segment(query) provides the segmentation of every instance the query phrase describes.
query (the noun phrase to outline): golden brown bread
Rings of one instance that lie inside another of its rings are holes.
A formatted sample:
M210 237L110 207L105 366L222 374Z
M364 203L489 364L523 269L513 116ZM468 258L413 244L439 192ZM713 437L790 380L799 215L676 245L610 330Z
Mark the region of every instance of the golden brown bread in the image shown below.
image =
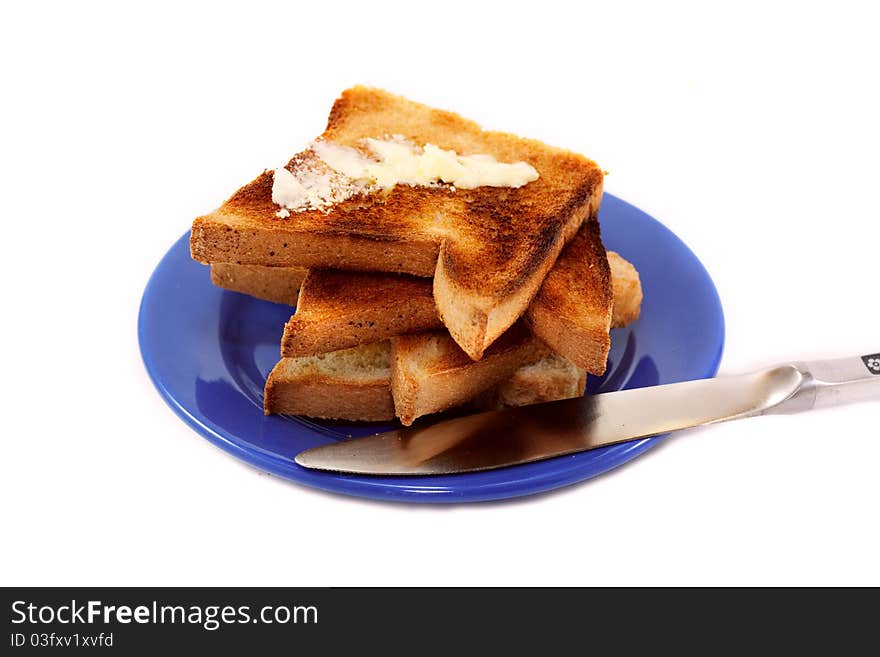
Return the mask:
M387 339L396 335L425 331L442 327L432 295L430 281L402 274L387 274L344 272L336 270L311 270L302 286L295 313L285 326L281 344L281 356L296 357L337 350Z
M549 353L545 345L533 336L522 323L517 323L489 347L481 360L473 362L445 331L399 336L391 339L391 386L396 414L402 424L409 426L417 417L455 407L468 401L509 377L521 366L537 361Z
M255 265L239 265L228 263L216 263L211 265L211 280L214 285L276 303L295 305L298 293L303 281L308 273L307 269L289 267L266 267Z
M321 353L386 339L398 335L442 328L433 305L430 283L422 279L401 275L312 269L295 313L285 328L281 349L282 357L296 357ZM224 264L212 266L212 272L221 267L228 277L214 279L215 284L266 299L296 305L296 291L292 284L304 270L292 268L275 268ZM612 328L624 327L639 318L642 296L638 271L616 252L607 252L613 295ZM572 298L566 306L583 308L584 312L575 318L581 346L597 339L600 345L590 351L600 363L604 339L603 325L589 315L596 312L595 298L589 286L576 285L570 292ZM551 333L557 321L552 312L544 313L534 312L536 332ZM544 284L550 299L555 286L563 284L565 278L549 275ZM565 253L575 252L589 244L587 240L572 240ZM589 250L576 262L583 272L588 271ZM559 340L561 350L572 347L570 342ZM587 370L600 369L593 362ZM540 295L533 305L543 303ZM577 356L573 349L566 356ZM228 280L234 281L234 287L228 284Z
M432 308L431 293L427 282L399 275L326 271L313 271L303 286L296 312L285 328L281 346L282 356L293 357L328 351L441 327L439 318ZM610 342L609 334L614 300L611 288L611 274L597 222L586 222L560 256L526 313L525 319L533 332L558 353L591 373L602 375L605 369Z
M266 385L265 406L267 413L303 414L318 417L354 420L387 420L394 417L394 406L391 390L390 343L383 341L321 356L283 359L272 372ZM472 406L481 409L528 404L567 398L583 394L587 373L559 356L550 354L535 362L519 367L509 378L477 395ZM624 285L615 285L615 308L629 309L621 314L615 313L615 323L636 319L642 294L634 268L617 254L611 253L609 259L614 279L624 281ZM451 340L433 342L435 349L426 362L437 364L447 352L458 353L456 363L466 371L476 364L463 356ZM456 386L454 367L423 372L420 387L431 378L431 372L442 373L449 385ZM423 335L409 338L414 342L411 351L417 353L433 343ZM491 368L488 374L493 380L496 371Z
M607 253L612 281L612 291L614 299L612 321L612 328L619 328L624 327L636 321L640 315L643 293L638 272L634 266L617 253L612 251Z
M351 370L342 367L335 371L325 369L321 372L303 365L303 361L309 362L308 358L284 359L274 368L267 382L264 403L266 414L276 413L355 421L388 421L394 419L394 409L391 391L390 358L390 343L385 341L371 345L362 345L340 356L340 361L349 360ZM536 362L519 368L511 377L476 397L467 407L476 410L490 410L511 406L519 406L579 396L584 392L586 374L561 357L551 354ZM373 362L368 358L353 356L352 351L381 356Z
M280 219L271 198L273 174L267 171L238 191L216 211L194 221L191 237L192 256L201 262L375 270L434 276L434 298L441 318L455 340L474 359L480 358L485 348L515 322L529 304L566 242L572 238L584 220L596 214L602 194L602 171L591 161L574 153L504 133L482 131L478 125L455 114L431 108L376 89L357 87L345 91L333 106L322 140L362 149L361 139L395 134L420 145L430 143L463 154L490 154L502 162L528 161L541 177L519 188L482 187L458 191L447 185L420 187L399 184L386 194L361 194L332 206L328 211L308 210ZM305 166L312 150L291 159L287 170Z
M555 352L566 357L579 367L597 375L604 373L610 348L610 329L614 303L609 263L601 240L598 222L588 222L578 233L559 258L523 318L531 330Z
M300 288L296 281L302 281L308 271L300 268L270 267L219 263L212 265L212 281L215 285L262 299L295 306ZM617 253L609 251L608 258L614 299L611 329L624 327L639 319L642 298L642 292L639 275L634 266ZM348 272L353 285L368 285L373 275L386 282L385 274ZM420 331L440 328L442 324L434 311L432 323ZM407 305L409 297L395 290L394 296L402 306ZM359 334L352 337L352 343L345 346L353 346L370 341ZM430 291L430 284L421 279L410 279L421 281L422 288L417 292L421 297L422 289ZM321 353L326 350L320 345L312 354ZM387 336L412 332L408 329ZM308 305L315 311L314 301Z
M267 415L275 413L293 414L328 419L345 419L353 421L386 421L395 418L390 385L390 346L387 341L310 357L281 359L269 375L264 390L264 411Z
M585 390L587 373L557 354L550 354L539 360L520 367L507 379L477 397L474 401L474 406L481 410L489 410L515 406L521 406L583 396Z
M412 333L441 328L442 324L434 308L429 282L416 278L393 274L341 272L333 270L312 270L303 286L295 313L286 326L281 345L281 356L294 357L334 350ZM526 314L534 333L553 346L556 352L592 373L601 374L604 370L609 346L608 327L613 302L609 269L597 222L585 223L558 260ZM562 321L567 322L568 339L556 336Z
M425 334L395 338L392 348L384 341L314 356L281 359L267 378L264 396L265 414L279 413L304 415L328 419L346 419L356 421L378 421L391 419L397 415L406 426L417 417L463 404L510 376L522 365L538 360L547 354L546 348L518 323L489 349L484 360L473 362L451 339L447 333ZM514 383L522 399L526 382L520 380Z

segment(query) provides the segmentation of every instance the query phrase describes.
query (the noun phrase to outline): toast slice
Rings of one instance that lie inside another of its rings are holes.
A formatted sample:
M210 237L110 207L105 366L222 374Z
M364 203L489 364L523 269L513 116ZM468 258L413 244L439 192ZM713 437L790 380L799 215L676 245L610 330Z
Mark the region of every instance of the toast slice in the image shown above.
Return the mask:
M613 297L610 266L601 238L598 222L587 222L559 258L523 318L528 327L555 352L566 357L579 367L597 375L604 374L611 343L609 331L612 323Z
M429 283L421 279L394 274L340 272L331 270L312 270L303 286L296 311L285 327L281 343L281 356L295 357L339 349L407 334L442 328L442 323L434 308ZM610 270L597 222L585 223L557 261L526 313L526 319L533 331L560 354L591 373L602 375L611 341L607 333L612 320L613 295ZM558 336L562 323L569 335ZM622 269L625 262L621 259L614 264Z
M274 268L244 265L216 264L211 266L214 284L265 299L297 306L296 312L285 326L281 347L282 357L299 357L322 353L387 339L399 335L439 329L443 326L433 306L430 283L422 279L403 275L312 270L302 288L302 295L297 303L295 283L304 271L298 268ZM623 327L638 319L642 300L640 279L635 267L615 252L607 252L613 297L611 328ZM580 285L570 290L571 298L566 307L582 309L575 317L577 341L559 339L557 347L563 355L577 358L584 345L597 338L604 342L602 297L593 294L590 285ZM542 312L544 300L560 297L552 292L555 287L564 284L564 277L552 276L552 270L542 287L542 294L532 303L537 309L528 315L539 334L552 335L552 327L558 320L551 311ZM589 280L589 241L577 239L571 242L558 262L573 260L580 273L576 278L582 282ZM592 360L580 359L580 364L591 373L598 374L595 361L601 361L603 347L591 349ZM214 276L216 270L224 272L224 277ZM598 314L602 322L594 321Z
M231 263L216 263L211 266L211 280L215 286L276 303L296 306L300 288L310 270L293 267L266 267L254 265L238 265ZM624 327L639 319L642 298L642 293L639 275L635 267L616 252L608 251L608 256L614 300L611 329ZM443 325L433 310L432 319L413 325L424 328L404 328L385 337L422 330L440 329ZM359 331L366 326L354 321L350 329L354 334L342 348L374 341ZM352 286L369 285L370 278L375 276L382 280L385 275L348 272ZM291 353L292 356L311 355L328 351L320 339L313 353ZM303 321L298 330L317 331L321 329L311 321ZM315 306L324 302L314 297L308 305L308 314L321 311ZM407 306L409 297L394 291L400 306ZM422 279L410 278L420 282L424 289L430 290L430 284ZM314 270L316 274L334 270ZM358 312L357 308L345 312ZM368 321L377 321L371 316ZM403 274L399 278L408 278Z
M354 421L387 421L395 417L390 384L391 376L390 365L391 359L390 344L385 341L329 353L299 358L282 358L267 378L264 395L264 414L282 413L328 419L342 419Z
M391 339L391 388L396 414L402 424L408 426L418 417L455 407L469 401L512 375L518 368L541 359L549 353L547 347L530 333L523 323L517 323L489 348L481 360L473 362L445 331L399 336Z
M555 354L550 354L537 361L520 367L507 379L477 397L474 401L474 407L483 410L492 410L515 406L521 406L583 396L588 374L566 359Z
M295 313L285 325L281 343L281 357L297 357L332 351L383 340L398 335L439 329L443 327L436 309L429 280L406 275L373 273L358 273L333 270L310 270L301 288Z
M239 265L231 263L216 263L211 265L211 280L214 285L233 291L250 295L260 299L282 304L295 305L300 288L308 272L307 268L267 267L252 265Z
M636 321L640 316L643 293L639 275L634 265L615 252L611 251L607 253L611 275L613 299L612 328L622 328Z
M489 155L504 163L525 162L537 171L538 179L518 187L478 187L460 190L444 182L425 186L401 184L379 191L342 176L318 155L315 145L292 158L286 167L302 189L322 191L321 201L291 214L273 202L274 172L266 171L229 198L217 211L194 220L191 236L191 257L202 262L346 269L406 273L433 278L434 298L440 317L454 339L472 359L480 359L485 349L523 314L565 245L586 219L596 215L602 195L603 173L595 163L575 153L504 133L483 131L477 124L452 113L431 108L376 89L357 87L344 91L331 110L326 130L316 143L351 147L365 157L371 156L363 140L394 135L419 148L430 144L464 155Z
M392 421L395 417L391 391L390 356L390 343L385 341L371 345L364 345L335 354L282 360L272 371L267 382L264 406L266 414L274 413L353 421ZM536 362L520 368L509 378L476 398L469 406L476 410L491 410L582 396L585 386L586 374L561 357L551 354Z
M391 391L391 348L388 340L331 353L297 358L283 358L273 370L267 381L264 401L265 413L281 413L357 421L374 421L389 420L395 418L394 403ZM583 395L587 373L560 356L549 354L531 364L521 366L508 378L494 386L488 385L486 390L475 398L473 406L482 410L510 406L516 406L568 398ZM614 285L614 307L628 310L615 315L615 325L619 327L638 317L642 295L638 275L633 267L613 251L608 257L613 277L626 283ZM448 339L435 342L436 347L445 344L450 351L456 348ZM479 364L459 357L459 362L466 368ZM425 348L424 336L409 336ZM435 352L429 361L436 363L441 354ZM450 379L453 375L448 369L444 375Z

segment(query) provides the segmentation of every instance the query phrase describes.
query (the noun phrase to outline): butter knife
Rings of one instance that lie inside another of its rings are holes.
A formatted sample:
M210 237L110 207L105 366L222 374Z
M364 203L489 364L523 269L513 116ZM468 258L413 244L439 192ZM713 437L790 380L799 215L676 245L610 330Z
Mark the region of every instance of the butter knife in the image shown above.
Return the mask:
M766 414L788 414L859 401L880 400L880 354L832 360L789 363L750 374L700 380L621 391L464 416L425 426L410 427L305 450L294 457L297 464L312 469L371 475L440 475L488 470L556 457L690 428Z

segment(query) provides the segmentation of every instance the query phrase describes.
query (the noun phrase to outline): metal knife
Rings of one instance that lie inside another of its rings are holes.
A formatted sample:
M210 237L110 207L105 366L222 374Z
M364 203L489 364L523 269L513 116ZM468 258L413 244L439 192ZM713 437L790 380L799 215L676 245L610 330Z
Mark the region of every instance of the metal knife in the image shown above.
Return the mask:
M880 400L880 354L834 360L789 363L747 375L700 380L602 394L465 416L422 427L411 427L305 450L294 457L297 464L312 469L372 475L436 475L480 471L536 461L699 426L766 414L788 414L859 401Z

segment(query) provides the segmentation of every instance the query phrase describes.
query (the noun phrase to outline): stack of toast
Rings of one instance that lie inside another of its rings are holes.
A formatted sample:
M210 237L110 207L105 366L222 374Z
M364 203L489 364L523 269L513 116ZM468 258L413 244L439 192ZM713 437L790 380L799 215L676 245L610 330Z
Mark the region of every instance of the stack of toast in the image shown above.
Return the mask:
M398 420L408 426L418 417L461 406L479 409L528 404L583 395L587 374L603 375L610 346L610 330L638 319L642 294L637 270L617 253L605 253L597 217L604 175L595 163L577 154L504 133L486 131L456 114L434 109L376 89L357 87L345 91L333 106L325 133L281 170L267 171L239 190L215 212L195 219L191 236L192 258L211 266L211 280L220 287L297 307L282 331L279 362L266 380L264 412L358 421ZM446 160L431 171L411 153L440 153ZM513 168L532 172L525 179L507 179ZM388 147L377 158L376 139ZM402 148L404 159L391 161Z

